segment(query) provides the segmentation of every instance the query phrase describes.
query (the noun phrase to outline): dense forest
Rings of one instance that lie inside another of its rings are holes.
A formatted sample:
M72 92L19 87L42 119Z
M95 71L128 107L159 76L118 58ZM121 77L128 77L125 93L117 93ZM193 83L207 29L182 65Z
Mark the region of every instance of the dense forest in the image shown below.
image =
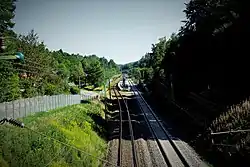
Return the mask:
M248 49L248 40L250 27L249 20L250 13L246 1L228 0L223 0L219 1L209 0L205 1L199 0L191 0L186 6L185 12L186 18L183 23L178 32L173 33L169 39L161 38L158 43L152 45L151 52L144 55L139 61L126 64L122 66L123 71L127 71L133 78L141 83L146 84L147 89L158 104L169 104L167 110L162 111L174 120L175 124L181 121L183 125L179 125L182 131L188 127L193 130L194 135L190 140L197 140L195 144L199 143L197 135L202 144L203 151L212 152L218 161L217 155L222 155L228 162L243 162L249 159L250 134L245 131L250 128L249 123L250 113L249 106L250 84L247 76L249 72L247 57ZM192 126L188 126L188 123L193 125L195 121L202 127L198 130ZM229 131L228 133L212 136L213 132L220 132L222 131ZM175 110L169 106L173 105L179 106L179 110ZM243 130L244 132L231 133L230 131L236 131ZM185 123L189 117L191 121ZM208 141L208 145L204 144Z
M79 87L87 85L93 85L97 87L105 83L107 79L120 72L117 64L112 59L108 61L105 57L100 58L95 55L84 56L77 54L69 54L61 49L57 51L50 51L43 42L40 42L38 35L33 29L26 35L21 35L17 34L11 29L14 25L13 21L15 8L15 1L9 0L5 0L0 2L1 14L0 20L1 52L1 56L15 55L17 51L23 53L24 57L24 61L16 60L0 60L0 102L4 102L14 100L20 98L25 98L40 95L52 95L66 93L79 93Z

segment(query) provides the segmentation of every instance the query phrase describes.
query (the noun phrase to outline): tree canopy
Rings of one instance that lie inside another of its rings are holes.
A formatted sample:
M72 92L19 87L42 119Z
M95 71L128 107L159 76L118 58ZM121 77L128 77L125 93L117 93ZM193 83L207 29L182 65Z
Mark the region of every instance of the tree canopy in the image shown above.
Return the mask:
M84 85L90 85L99 86L105 83L107 79L120 72L118 65L112 60L108 61L105 57L100 58L95 55L91 55L69 54L61 49L57 51L50 51L43 42L40 42L38 34L33 29L26 35L19 35L13 32L11 29L14 25L12 18L14 17L15 1L11 0L4 0L0 2L0 36L6 37L5 43L6 48L2 53L16 53L21 47L21 50L25 56L25 62L19 62L15 60L0 60L0 102L9 101L19 98L31 97L39 95L52 95L64 93L69 93L73 84L78 87Z

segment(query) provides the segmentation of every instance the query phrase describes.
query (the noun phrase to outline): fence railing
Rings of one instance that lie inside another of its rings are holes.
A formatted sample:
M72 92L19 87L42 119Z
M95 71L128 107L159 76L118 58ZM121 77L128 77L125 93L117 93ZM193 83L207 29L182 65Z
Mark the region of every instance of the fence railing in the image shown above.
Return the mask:
M0 103L0 119L5 118L3 117L16 118L24 117L32 113L51 110L57 108L75 104L79 104L83 100L90 100L98 98L98 95L94 96L92 96L81 94L83 95L62 95L44 96L40 96L29 98L15 100L13 101Z

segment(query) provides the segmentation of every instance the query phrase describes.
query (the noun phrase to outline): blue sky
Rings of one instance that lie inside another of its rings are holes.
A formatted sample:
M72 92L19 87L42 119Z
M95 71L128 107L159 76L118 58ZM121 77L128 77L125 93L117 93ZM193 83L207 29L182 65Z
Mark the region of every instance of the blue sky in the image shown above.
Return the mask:
M14 21L16 24L14 29L17 33L26 34L32 29L37 32L41 41L44 41L47 47L52 50L57 50L62 49L67 52L72 53L78 53L82 55L95 54L100 57L104 57L108 59L113 59L117 63L122 64L139 60L145 53L150 51L152 44L157 42L159 38L164 36L169 37L173 32L177 32L181 25L181 21L185 19L183 11L185 7L184 0L20 0L17 2L16 15Z

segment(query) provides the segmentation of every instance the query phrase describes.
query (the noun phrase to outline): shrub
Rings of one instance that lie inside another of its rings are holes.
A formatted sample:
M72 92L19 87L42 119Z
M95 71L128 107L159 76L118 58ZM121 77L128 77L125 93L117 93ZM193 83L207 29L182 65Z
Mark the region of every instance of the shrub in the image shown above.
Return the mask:
M53 84L47 83L45 87L45 94L47 95L51 95L49 96L56 94L57 88L57 86Z
M80 89L76 86L72 86L70 89L71 94L80 94Z

